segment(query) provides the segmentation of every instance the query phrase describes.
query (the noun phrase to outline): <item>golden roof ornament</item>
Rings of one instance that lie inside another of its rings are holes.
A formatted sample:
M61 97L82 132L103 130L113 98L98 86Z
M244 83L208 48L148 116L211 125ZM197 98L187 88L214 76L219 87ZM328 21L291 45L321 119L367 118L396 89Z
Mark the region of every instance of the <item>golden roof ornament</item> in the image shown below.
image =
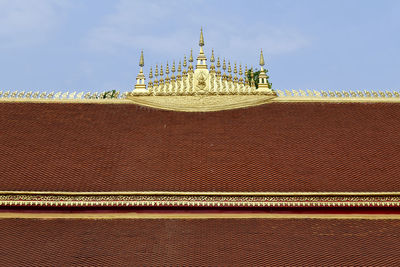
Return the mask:
M193 62L192 48L190 54L189 62Z
M201 29L199 44L200 47L204 46L204 40L202 28Z
M145 90L146 92L145 77L145 76L143 72L144 62L143 50L142 49L139 62L140 70L139 74L137 76L136 80L135 91L143 93Z
M216 73L214 64L215 60L214 49L211 50L210 63L210 67L207 66L207 59L203 48L205 45L203 32L201 28L199 43L200 48L195 69L193 66L193 49L190 50L188 73L186 73L187 61L186 55L184 56L183 63L183 75L181 80L179 73L176 79L173 77L176 70L176 64L174 59L171 68L172 74L171 78L173 82L169 82L168 75L170 71L168 61L165 70L166 74L165 83L162 77L164 75L162 63L158 73L158 65L155 66L155 81L153 85L152 81L153 75L152 68L150 68L148 90L146 88L145 78L143 72L144 62L143 51L141 51L139 63L140 69L134 91L128 95L128 99L130 99L138 104L159 108L180 111L212 111L244 107L261 104L276 96L275 92L269 88L268 77L265 71L260 72L258 84L254 82L254 74L251 68L251 73L252 77L249 82L247 78L247 64L243 73L241 64L239 64L239 70L236 62L234 63L233 70L235 77L232 81L232 67L228 57L228 66L224 57L222 67L224 71L224 75L220 76L221 60L218 56L216 65L218 69ZM260 65L264 67L264 58L261 50L260 59ZM180 60L177 69L178 73L182 71L182 65ZM156 82L158 74L161 76L160 82ZM244 77L237 78L237 72L241 77L244 73ZM229 79L226 73L227 68L229 73Z
M212 48L212 54L210 60L210 62L215 62L214 51Z
M187 66L187 61L186 56L184 56L183 67L186 68Z
M261 70L263 70L263 67L265 63L264 62L264 58L263 53L261 48L260 58L260 62L259 63L261 67Z
M142 67L144 66L144 60L143 51L142 49L140 59L139 66Z

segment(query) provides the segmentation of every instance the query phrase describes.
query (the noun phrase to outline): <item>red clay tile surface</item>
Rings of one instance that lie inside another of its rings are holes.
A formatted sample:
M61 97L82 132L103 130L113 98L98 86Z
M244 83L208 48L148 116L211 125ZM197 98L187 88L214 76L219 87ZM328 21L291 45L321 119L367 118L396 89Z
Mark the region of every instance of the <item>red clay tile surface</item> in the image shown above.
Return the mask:
M35 219L0 219L0 266L7 266L400 266L400 220L359 220L289 219L232 219L174 220L170 219L134 220L87 220L65 219L39 220Z
M157 110L126 104L78 104L0 103L0 190L57 191L246 191L280 191L284 192L297 191L400 191L400 104L380 103L275 103L251 108L207 113L188 113Z

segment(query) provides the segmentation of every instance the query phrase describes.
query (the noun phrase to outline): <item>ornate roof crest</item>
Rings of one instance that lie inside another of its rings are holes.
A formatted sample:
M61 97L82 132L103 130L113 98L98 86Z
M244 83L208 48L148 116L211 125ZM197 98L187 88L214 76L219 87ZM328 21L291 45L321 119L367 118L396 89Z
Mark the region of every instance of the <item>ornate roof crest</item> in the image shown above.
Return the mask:
M214 65L215 59L214 50L212 50L210 61L210 67L207 66L207 58L202 47L205 45L202 28L201 30L199 44L200 50L196 60L196 66L194 69L192 64L193 60L192 49L189 58L189 64L188 68L185 55L182 69L180 60L178 66L178 72L175 77L175 61L173 62L171 75L169 78L170 70L167 62L164 77L163 66L160 66L160 74L158 71L158 66L155 67L155 76L153 76L152 68L150 68L149 81L146 85L146 79L143 70L144 63L143 50L141 53L139 65L140 71L136 79L135 89L128 95L128 99L132 100L139 104L164 109L180 111L214 111L245 107L263 104L276 96L276 93L269 87L268 78L263 68L264 64L264 57L261 49L260 60L261 71L258 80L258 88L251 78L249 82L249 74L253 77L252 68L250 74L247 70L243 73L241 63L238 72L236 61L234 65L233 77L232 74L231 62L228 60L228 75L226 72L226 62L224 58L223 63L223 74L221 70L220 58L218 56L217 66Z

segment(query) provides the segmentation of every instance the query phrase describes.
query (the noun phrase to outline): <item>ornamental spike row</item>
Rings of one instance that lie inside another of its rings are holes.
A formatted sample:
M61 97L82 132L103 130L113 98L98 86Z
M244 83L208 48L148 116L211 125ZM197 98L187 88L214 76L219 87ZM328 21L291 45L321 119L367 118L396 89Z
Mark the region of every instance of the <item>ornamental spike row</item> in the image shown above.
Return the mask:
M0 99L36 99L59 100L80 100L101 99L105 100L114 98L115 99L124 99L131 93L127 92L122 93L116 90L113 96L109 93L112 91L104 92L58 92L50 91L52 92L38 91L17 91L6 90L4 91L0 90ZM279 97L313 98L372 98L400 98L400 91L382 90L377 91L371 90L316 90L312 89L298 90L279 89L275 91ZM239 91L234 92L236 94L258 94L257 91L251 88L244 86L244 82L242 78L242 82L237 82ZM155 92L156 87L153 87L152 95L165 95L167 92ZM232 92L222 92L215 92L216 95L221 94L221 95L234 93ZM178 78L173 80L176 85L179 81ZM240 91L242 89L249 90L247 91ZM181 77L180 82L184 81Z
M128 92L121 93L120 91L108 91L99 93L97 92L75 92L77 91L71 92L55 92L53 91L48 93L44 91L9 91L11 90L3 91L0 90L0 100L3 99L30 99L35 100L33 99L60 100L84 100L95 99L99 100L116 99L124 99L128 96Z

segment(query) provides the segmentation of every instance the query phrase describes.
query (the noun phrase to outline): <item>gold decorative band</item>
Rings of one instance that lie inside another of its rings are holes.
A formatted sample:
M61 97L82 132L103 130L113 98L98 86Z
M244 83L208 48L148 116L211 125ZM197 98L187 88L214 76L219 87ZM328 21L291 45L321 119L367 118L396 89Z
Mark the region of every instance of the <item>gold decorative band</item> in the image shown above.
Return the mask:
M95 207L133 207L155 207L166 208L170 207L189 208L255 208L259 207L280 208L305 208L322 207L326 208L351 207L400 207L400 194L395 192L391 193L290 193L229 193L196 193L184 192L180 193L166 192L117 192L109 193L105 192L83 193L77 192L73 193L63 192L0 192L0 207Z
M78 219L91 220L89 219L98 220L129 219L142 219L146 220L157 219L189 219L193 220L210 219L279 219L309 219L344 220L400 220L400 214L290 214L268 213L141 213L130 212L124 213L60 213L37 213L15 212L2 212L0 215L0 219L62 219L69 220Z

